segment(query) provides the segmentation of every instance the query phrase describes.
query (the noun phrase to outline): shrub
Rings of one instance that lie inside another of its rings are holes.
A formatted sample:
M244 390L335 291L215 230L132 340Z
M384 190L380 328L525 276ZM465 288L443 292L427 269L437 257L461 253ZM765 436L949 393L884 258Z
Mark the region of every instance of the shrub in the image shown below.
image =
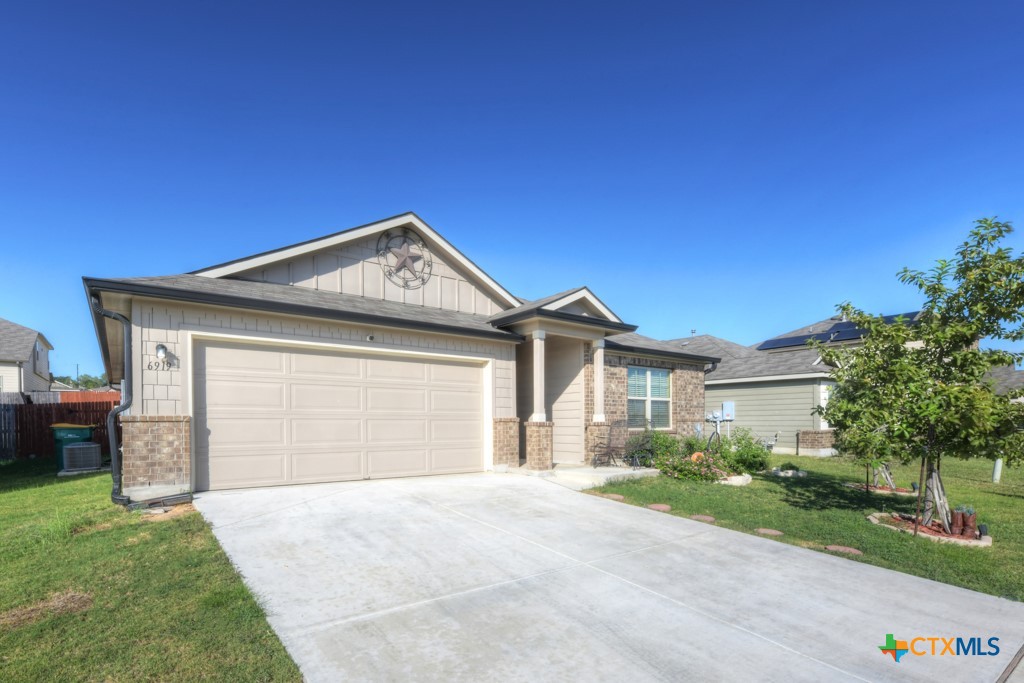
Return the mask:
M681 451L681 444L679 439L673 435L651 430L645 430L644 432L633 435L626 442L625 452L628 458L636 454L641 464L650 466L657 461L679 456Z
M723 438L722 454L732 470L738 472L759 472L767 469L769 465L769 457L770 453L767 448L758 441L750 430L745 428L736 428L728 440Z
M678 453L674 455L655 459L655 466L664 474L673 478L697 481L716 481L728 475L728 465L719 456L712 454L707 454L695 460Z

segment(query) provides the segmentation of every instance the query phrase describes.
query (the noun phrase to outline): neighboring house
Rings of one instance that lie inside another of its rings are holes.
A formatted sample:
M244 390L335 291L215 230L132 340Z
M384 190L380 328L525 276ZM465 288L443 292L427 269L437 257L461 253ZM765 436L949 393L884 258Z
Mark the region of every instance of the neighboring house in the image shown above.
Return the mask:
M20 393L45 392L49 390L51 380L48 353L54 349L44 335L39 332L4 319L0 318L0 393Z
M672 433L691 433L704 414L704 370L718 359L638 335L585 286L531 302L517 298L412 213L181 275L119 279L84 279L88 298L131 321L132 411L123 419L124 485L127 490L154 485L199 490L491 470L520 466L543 471L558 463L587 464L597 447L647 424ZM116 384L126 375L123 324L93 311L108 378Z
M782 454L827 455L834 453L832 435L827 423L813 409L827 404L830 388L834 383L829 379L830 367L824 364L816 351L806 346L809 339L832 345L850 345L859 343L864 333L852 323L838 316L796 329L748 347L708 335L678 339L668 342L693 353L717 356L723 360L707 376L705 386L706 414L720 409L724 401L735 402L736 420L722 430L745 426L763 439L777 439L774 451ZM917 313L902 314L905 319L913 319ZM886 317L891 323L901 316L894 315Z
M1019 370L1012 366L1004 366L991 369L988 373L988 376L992 382L996 393L1001 395L1024 389L1024 371ZM1024 398L1018 398L1017 401L1024 400Z

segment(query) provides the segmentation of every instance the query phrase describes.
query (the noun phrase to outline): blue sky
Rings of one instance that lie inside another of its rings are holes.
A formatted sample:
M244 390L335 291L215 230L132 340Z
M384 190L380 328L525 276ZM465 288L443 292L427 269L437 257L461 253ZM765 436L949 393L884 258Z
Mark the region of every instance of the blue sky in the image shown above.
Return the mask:
M0 316L43 331L54 344L54 374L102 371L80 278L176 274L412 210L512 291L530 299L586 283L623 318L658 339L705 332L749 344L830 315L844 299L877 313L913 310L921 299L894 276L903 265L924 268L953 252L977 217L997 215L1024 227L1024 43L1019 38L1024 12L1019 4L955 2L505 3L7 3L0 32ZM1009 241L1019 251L1024 243L1021 232Z

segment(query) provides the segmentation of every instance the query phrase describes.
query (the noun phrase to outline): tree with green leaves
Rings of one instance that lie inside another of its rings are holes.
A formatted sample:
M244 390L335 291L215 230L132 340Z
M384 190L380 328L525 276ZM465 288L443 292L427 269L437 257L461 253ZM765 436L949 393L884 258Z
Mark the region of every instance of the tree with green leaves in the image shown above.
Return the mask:
M69 376L56 376L52 378L76 389L102 389L108 386L106 372L97 377L87 374L82 374L76 379Z
M871 466L893 461L922 463L917 508L924 504L923 524L930 524L937 513L942 524L949 531L949 510L941 482L942 458L1004 458L1009 466L1019 460L1024 442L1024 404L1012 401L1016 394L999 395L987 375L991 369L1021 363L1024 352L980 348L981 340L1020 342L1024 337L1024 258L1001 244L1012 231L1011 224L993 219L980 219L952 260L940 260L929 272L905 269L898 275L901 282L915 286L926 299L921 311L914 319L887 320L882 316L870 315L846 302L838 310L865 333L860 344L844 348L816 344L836 383L826 407L817 409L834 430L836 448Z

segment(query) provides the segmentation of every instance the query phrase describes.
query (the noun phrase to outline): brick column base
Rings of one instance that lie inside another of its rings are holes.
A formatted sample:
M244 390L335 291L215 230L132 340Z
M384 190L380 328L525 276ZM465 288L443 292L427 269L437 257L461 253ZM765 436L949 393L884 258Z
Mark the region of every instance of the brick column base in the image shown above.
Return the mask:
M120 420L122 427L122 458L123 488L156 485L175 485L191 489L190 442L190 416L122 416Z
M585 432L585 444L584 463L588 465L592 464L594 455L598 448L608 448L611 425L606 422L593 422L586 425Z
M519 418L515 417L493 418L493 463L495 468L519 467L520 458Z
M527 421L525 425L526 457L526 465L529 470L549 470L553 468L553 422L541 422Z

